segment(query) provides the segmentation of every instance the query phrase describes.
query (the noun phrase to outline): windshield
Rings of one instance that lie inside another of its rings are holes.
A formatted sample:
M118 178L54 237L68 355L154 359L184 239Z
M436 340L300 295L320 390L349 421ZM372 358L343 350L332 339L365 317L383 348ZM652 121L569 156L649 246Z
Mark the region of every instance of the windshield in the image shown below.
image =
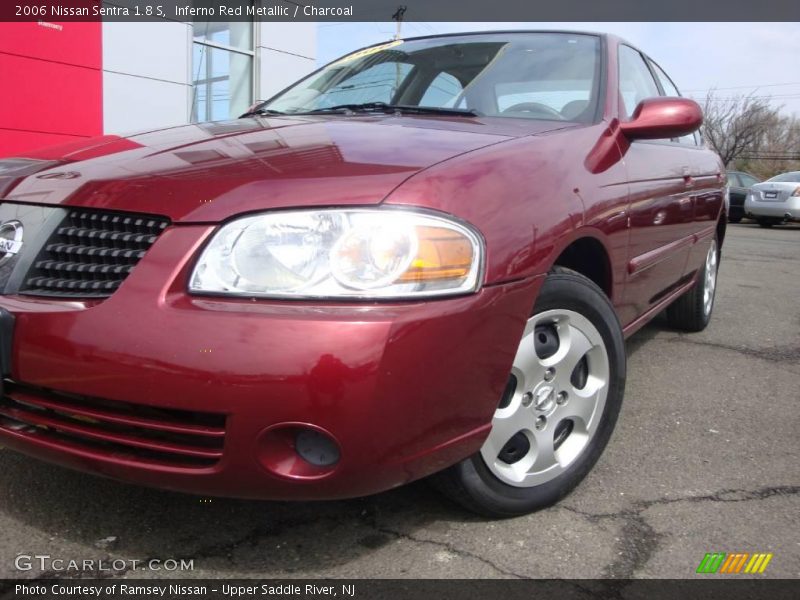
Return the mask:
M392 42L358 51L333 62L262 105L260 109L292 114L320 110L337 106L382 103L393 105L471 110L487 116L590 122L595 120L599 85L600 44L597 36L585 34L547 33L481 34Z
M768 180L770 182L800 182L800 172L788 172L775 176Z

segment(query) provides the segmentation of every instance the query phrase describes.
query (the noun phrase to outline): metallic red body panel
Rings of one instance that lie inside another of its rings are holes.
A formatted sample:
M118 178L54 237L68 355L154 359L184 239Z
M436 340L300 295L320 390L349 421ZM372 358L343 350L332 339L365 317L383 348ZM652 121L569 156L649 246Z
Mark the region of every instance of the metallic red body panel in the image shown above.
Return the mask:
M632 140L637 139L662 139L675 138L690 134L699 128L703 120L702 108L692 99L663 97L646 99L638 105L630 121L621 123L622 134Z
M377 204L394 188L419 171L460 154L509 140L509 124L494 127L476 120L376 116L362 118L246 119L229 122L192 125L120 139L87 140L85 150L71 145L62 155L65 165L42 172L41 176L69 169L80 177L57 181L32 177L20 183L8 196L8 200L156 213L184 222L216 222L244 212L299 206ZM531 123L517 129L517 135L563 127L559 123ZM52 151L35 152L33 158L54 158Z
M629 140L618 118L617 39L606 37L605 96L602 118L593 125L520 119L381 115L260 118L175 128L118 139L100 139L36 154L36 158L59 161L28 177L7 178L4 195L12 202L100 208L167 215L173 221L111 298L90 302L0 296L0 306L16 315L12 379L45 391L33 403L69 402L47 390L138 406L226 415L223 458L207 466L181 467L154 459L147 463L0 425L1 444L68 466L144 484L200 493L263 498L335 498L368 494L406 483L466 458L480 448L505 385L518 342L545 275L566 249L580 239L609 271L605 285L626 334L636 330L693 283L723 209L722 165L708 149L669 141ZM221 222L245 213L284 208L381 204L444 211L470 223L484 236L487 251L483 287L477 294L432 301L380 303L243 300L188 296L185 291L196 253ZM327 473L300 472L279 455L283 475L266 469L263 458L281 435L270 433L300 423L328 433L341 447L341 462ZM155 416L111 415L114 426L167 429ZM106 409L81 405L72 412L83 420L109 419ZM186 424L168 424L169 431L188 431ZM70 178L49 178L67 170Z
M85 451L63 451L38 440L0 430L3 444L70 466L142 483L207 494L278 498L344 497L368 494L406 483L471 454L480 447L495 405L504 388L517 343L538 287L539 280L486 288L476 295L431 302L363 305L233 301L187 297L182 290L180 272L210 228L189 226L167 230L119 291L107 301L93 304L33 301L20 297L4 298L0 303L17 314L13 378L27 384L88 396L175 409L204 410L228 414L224 457L215 467L200 469L144 466ZM342 460L331 476L299 485L264 471L255 460L255 438L264 428L287 422L311 423L330 432L342 445ZM342 331L347 331L348 343L341 344Z

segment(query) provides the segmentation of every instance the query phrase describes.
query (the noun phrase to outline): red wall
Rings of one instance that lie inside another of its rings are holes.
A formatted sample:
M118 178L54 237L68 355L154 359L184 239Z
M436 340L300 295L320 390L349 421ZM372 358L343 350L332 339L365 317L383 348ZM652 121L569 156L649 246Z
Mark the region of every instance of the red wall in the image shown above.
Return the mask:
M0 157L10 156L43 146L73 141L102 133L102 24L98 22L58 22L43 24L35 22L0 22L0 79L3 83L3 91L0 95Z

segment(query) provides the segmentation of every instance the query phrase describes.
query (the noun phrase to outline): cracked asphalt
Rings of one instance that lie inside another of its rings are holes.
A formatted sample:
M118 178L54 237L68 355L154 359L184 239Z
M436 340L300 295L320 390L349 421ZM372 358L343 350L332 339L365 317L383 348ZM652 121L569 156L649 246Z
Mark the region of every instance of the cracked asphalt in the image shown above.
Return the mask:
M750 224L730 225L723 253L715 315L704 333L687 335L669 330L661 318L628 340L629 367L626 397L617 429L604 456L584 483L557 506L523 518L495 522L472 516L442 499L423 482L370 498L331 503L272 503L200 498L129 486L55 467L0 449L0 577L49 577L55 573L39 570L15 571L14 560L18 554L45 554L61 559L194 559L194 571L180 574L189 577L503 578L692 578L706 551L775 553L764 577L800 578L800 285L800 227L761 228ZM162 577L179 573L128 570L115 576Z

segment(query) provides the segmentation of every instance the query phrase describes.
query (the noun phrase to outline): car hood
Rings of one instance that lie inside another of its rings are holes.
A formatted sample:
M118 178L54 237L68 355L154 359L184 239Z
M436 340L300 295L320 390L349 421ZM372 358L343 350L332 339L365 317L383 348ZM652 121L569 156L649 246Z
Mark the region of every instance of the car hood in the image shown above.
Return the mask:
M176 127L124 137L106 136L28 154L30 160L21 171L0 170L0 196L8 201L105 209L167 215L175 222L216 222L241 213L287 207L379 204L394 188L419 171L450 158L518 136L535 134L566 127L563 123L542 121L519 124L518 120L496 119L491 120L400 116L252 118Z

